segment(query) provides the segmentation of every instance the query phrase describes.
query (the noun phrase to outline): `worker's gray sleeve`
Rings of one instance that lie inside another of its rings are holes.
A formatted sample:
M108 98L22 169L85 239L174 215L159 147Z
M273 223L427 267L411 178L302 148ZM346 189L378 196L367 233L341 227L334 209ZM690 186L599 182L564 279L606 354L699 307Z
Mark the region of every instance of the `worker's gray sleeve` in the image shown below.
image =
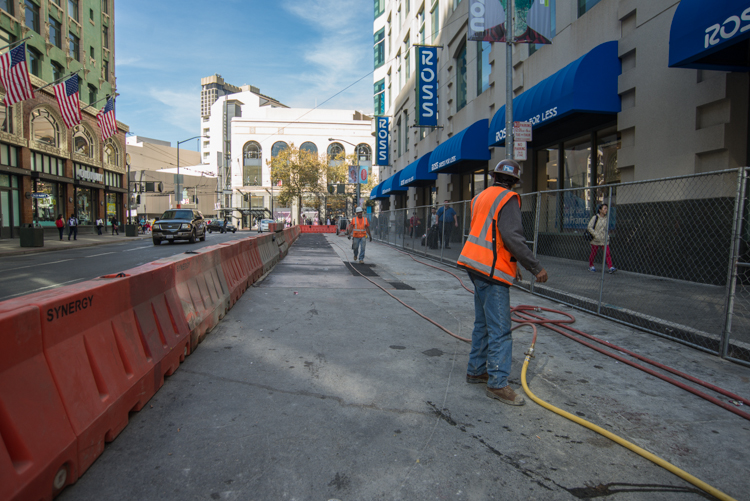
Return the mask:
M535 275L539 273L543 268L541 264L534 256L532 252L527 245L522 226L521 211L515 199L511 199L502 208L498 216L498 228L505 247L516 259L521 265Z

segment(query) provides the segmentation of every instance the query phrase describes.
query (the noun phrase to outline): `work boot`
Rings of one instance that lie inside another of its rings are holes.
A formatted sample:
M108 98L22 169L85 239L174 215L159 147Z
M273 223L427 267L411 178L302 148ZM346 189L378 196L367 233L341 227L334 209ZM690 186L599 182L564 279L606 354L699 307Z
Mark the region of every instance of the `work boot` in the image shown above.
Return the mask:
M485 372L484 374L478 375L477 376L469 374L466 375L466 382L472 384L486 384L488 381L489 377L487 373Z
M506 404L516 406L520 406L525 404L524 398L514 392L509 385L499 389L495 388L486 388L486 395L491 398L496 399Z

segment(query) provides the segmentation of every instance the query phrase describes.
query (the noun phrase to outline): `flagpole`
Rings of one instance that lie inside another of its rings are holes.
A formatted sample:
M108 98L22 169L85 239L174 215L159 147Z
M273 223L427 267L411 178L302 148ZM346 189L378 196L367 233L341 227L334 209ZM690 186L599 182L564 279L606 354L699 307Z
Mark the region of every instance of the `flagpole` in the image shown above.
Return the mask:
M106 96L105 97L98 100L85 106L86 107L81 108L81 111L93 106L101 101L109 99L110 97L115 98L121 94L116 93L115 94Z
M73 75L77 75L80 71L80 70L77 71L72 73L58 79L54 81L36 89L35 90L35 91L39 91L48 87L56 84L68 78Z
M25 38L24 38L21 40L17 41L5 46L1 47L0 46L0 50L3 50L7 48L14 47L32 38L33 37L29 36Z

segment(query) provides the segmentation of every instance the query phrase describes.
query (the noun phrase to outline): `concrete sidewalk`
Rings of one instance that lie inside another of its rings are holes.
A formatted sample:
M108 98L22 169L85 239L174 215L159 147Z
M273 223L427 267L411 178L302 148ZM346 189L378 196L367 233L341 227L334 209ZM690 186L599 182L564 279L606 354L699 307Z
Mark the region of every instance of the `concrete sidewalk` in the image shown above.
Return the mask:
M93 233L83 234L79 233L76 240L68 240L67 228L61 241L58 236L50 237L45 234L44 247L20 247L20 238L6 239L0 239L0 257L48 252L52 252L60 250L67 250L75 248L89 247L114 243L125 241L140 240L151 238L151 234L139 235L135 237L126 237L124 230L114 236L109 233L100 235Z
M465 383L468 346L442 332L351 270L349 241L334 235L303 234L280 264L260 283L248 290L214 330L159 391L81 479L62 493L60 500L139 499L337 499L341 500L522 499L566 500L592 498L627 500L711 499L690 484L624 448L529 401L522 407L506 406L485 396L483 386ZM622 436L737 499L747 499L750 429L748 420L548 330L541 328L528 375L530 388L540 398ZM461 336L470 337L474 317L473 298L452 276L422 265L386 245L367 244L366 266L354 265L415 309ZM579 329L747 397L750 370L699 351L513 289L511 304L532 304L572 312ZM532 336L525 327L514 333L512 384L518 387L523 356Z

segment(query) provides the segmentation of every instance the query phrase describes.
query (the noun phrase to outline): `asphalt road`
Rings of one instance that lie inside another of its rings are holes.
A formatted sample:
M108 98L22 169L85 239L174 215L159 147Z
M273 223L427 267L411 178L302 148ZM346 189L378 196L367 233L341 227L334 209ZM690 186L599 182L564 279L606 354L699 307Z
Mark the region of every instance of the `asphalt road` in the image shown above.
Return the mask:
M181 241L170 244L163 242L158 246L154 246L151 239L145 239L52 252L4 257L0 262L0 301L35 292L91 279L108 274L117 273L159 259L203 247L255 235L255 232L239 232L227 234L211 233L207 234L206 241L193 244Z

